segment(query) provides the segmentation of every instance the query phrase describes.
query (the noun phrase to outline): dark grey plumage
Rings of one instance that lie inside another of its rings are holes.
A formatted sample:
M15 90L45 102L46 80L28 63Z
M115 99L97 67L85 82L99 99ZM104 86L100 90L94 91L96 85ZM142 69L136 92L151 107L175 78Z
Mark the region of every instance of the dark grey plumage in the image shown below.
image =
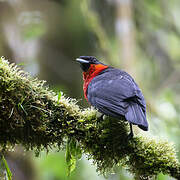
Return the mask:
M146 131L148 130L148 123L146 119L146 104L143 96L141 91L138 86L130 75L124 71L117 69L109 67L101 72L100 74L93 78L88 87L87 96L89 103L96 108L103 114L121 118L124 117L129 122L133 124L137 125L142 129Z

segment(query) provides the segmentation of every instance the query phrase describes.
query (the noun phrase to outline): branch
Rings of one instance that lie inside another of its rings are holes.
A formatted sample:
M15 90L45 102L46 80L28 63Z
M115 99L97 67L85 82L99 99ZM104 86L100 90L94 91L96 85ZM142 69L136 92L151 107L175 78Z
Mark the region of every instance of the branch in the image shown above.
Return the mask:
M0 60L0 146L0 150L3 151L8 150L16 144L21 144L28 150L34 150L39 153L41 150L56 147L60 150L64 149L66 139L74 139L79 145L83 153L87 154L89 158L92 158L97 166L97 170L101 173L106 174L113 171L116 166L123 166L133 174L137 178L142 178L146 179L155 176L160 172L171 175L173 177L180 178L180 165L177 159L175 150L172 144L165 141L158 140L136 136L132 140L128 140L127 137L129 130L126 121L108 118L102 121L98 117L96 111L92 109L82 109L77 105L75 100L58 95L44 86L44 82L33 78L13 64L8 64L10 63L2 58Z

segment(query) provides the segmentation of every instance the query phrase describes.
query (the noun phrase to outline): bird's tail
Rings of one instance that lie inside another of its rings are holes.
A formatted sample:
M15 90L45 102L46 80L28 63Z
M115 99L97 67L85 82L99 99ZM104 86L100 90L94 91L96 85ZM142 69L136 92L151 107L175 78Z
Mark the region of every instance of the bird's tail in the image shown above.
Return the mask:
M142 110L141 106L136 103L134 103L132 102L127 109L127 113L125 115L126 120L131 123L139 126L142 130L147 131L148 129L148 123L147 121L145 112Z

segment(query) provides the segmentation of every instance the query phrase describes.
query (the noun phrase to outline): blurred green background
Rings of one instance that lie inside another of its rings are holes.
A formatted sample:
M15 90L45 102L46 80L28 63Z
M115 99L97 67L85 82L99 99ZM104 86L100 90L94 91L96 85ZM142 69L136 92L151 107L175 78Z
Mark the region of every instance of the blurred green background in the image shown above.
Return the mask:
M125 70L131 74L138 83L143 92L147 103L148 119L150 126L150 131L142 135L150 134L159 138L167 139L175 144L179 158L180 160L180 130L180 32L180 0L138 0L134 1L130 0L40 0L0 0L0 56L4 56L11 61L21 65L24 70L41 79L47 80L47 84L56 91L63 91L67 96L78 99L80 105L86 107L88 106L83 97L81 71L78 65L75 61L75 58L81 55L93 55L105 63ZM64 158L64 152L56 152L55 148L50 153L43 152L37 159L33 153L24 153L22 147L17 147L15 153L9 153L7 159L9 165L14 175L13 180L64 180L68 179L73 180L103 180L104 178L96 173L95 166L84 156L77 166L77 168L69 179L66 175L66 166ZM129 180L134 178L123 169L118 169L118 173L109 176L108 180ZM172 178L159 174L158 180L168 180Z

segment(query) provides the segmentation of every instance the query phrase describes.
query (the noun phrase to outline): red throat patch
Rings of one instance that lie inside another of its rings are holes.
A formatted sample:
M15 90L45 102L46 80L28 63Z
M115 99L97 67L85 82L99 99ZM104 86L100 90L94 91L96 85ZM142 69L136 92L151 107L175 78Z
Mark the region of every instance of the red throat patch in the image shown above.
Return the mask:
M87 94L87 92L88 86L92 79L96 76L102 71L107 68L108 68L108 66L101 64L91 64L90 67L87 72L83 72L83 77L84 83L83 85L84 95L87 101L88 101Z

